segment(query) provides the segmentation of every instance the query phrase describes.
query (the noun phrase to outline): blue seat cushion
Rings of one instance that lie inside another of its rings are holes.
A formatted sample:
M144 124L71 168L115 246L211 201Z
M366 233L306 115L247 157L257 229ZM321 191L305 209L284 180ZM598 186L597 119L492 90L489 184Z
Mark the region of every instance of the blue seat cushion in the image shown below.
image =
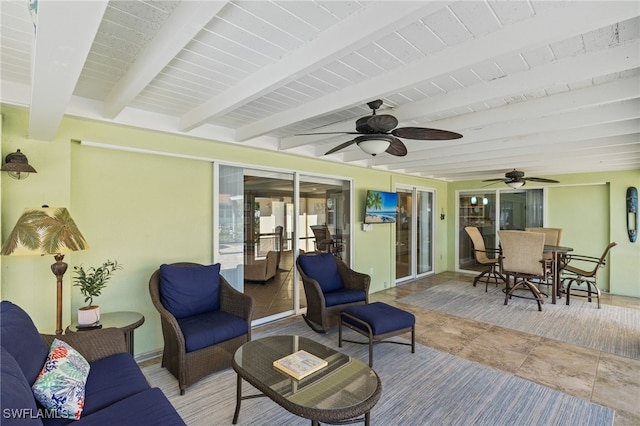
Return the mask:
M90 370L85 389L85 403L80 421L94 413L99 412L122 400L149 389L150 386L133 357L127 353L120 353L90 363ZM79 422L62 418L49 418L44 422L49 426L63 426L71 423L75 425Z
M358 290L342 289L340 290L324 293L325 301L325 306L328 307L338 305L358 302L366 300L366 295L364 291Z
M411 327L415 325L415 317L413 314L381 302L375 302L369 304L351 307L344 309L343 312L351 315L364 321L370 325L374 336L391 332ZM360 329L366 331L366 327L359 323L343 315L342 320Z
M191 352L199 349L217 344L248 333L249 326L245 320L232 314L221 311L214 311L186 318L178 319L178 323L185 339L186 352Z
M160 295L162 305L178 319L195 315L219 309L220 305L219 291L220 283L219 275L221 265L218 263L214 265L181 266L164 264L160 266Z
M2 425L23 425L27 426L42 425L42 421L37 416L37 406L31 388L17 362L13 356L2 347L0 349L0 399L2 411ZM18 413L13 415L10 413Z
M325 254L317 255L303 255L299 256L300 264L305 274L311 278L317 281L323 293L326 293L345 288L341 277L339 273L335 257L330 253Z
M73 422L73 425L134 425L173 426L180 426L185 424L161 390L158 388L151 388L116 403L104 409L90 415L84 416L78 421Z
M132 356L127 353L119 353L90 363L90 372L86 383L85 400L85 404L82 417L93 412L97 411L131 395L138 393L150 388L148 383L140 368Z
M9 301L2 301L0 304L0 320L1 328L0 341L8 353L12 355L17 362L21 369L30 386L34 383L43 366L48 355L49 349L47 345L42 338L33 322L29 316L23 309Z

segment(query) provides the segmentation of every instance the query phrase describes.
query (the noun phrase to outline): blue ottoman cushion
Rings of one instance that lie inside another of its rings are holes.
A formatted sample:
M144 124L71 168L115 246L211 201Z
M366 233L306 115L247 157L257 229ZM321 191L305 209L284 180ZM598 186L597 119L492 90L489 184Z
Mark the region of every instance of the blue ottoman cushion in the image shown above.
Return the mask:
M375 336L411 327L415 325L415 316L410 313L381 302L374 302L374 303L346 308L343 312L351 315L364 321L370 325L374 336ZM348 317L342 316L343 321L360 329L366 331L366 327Z

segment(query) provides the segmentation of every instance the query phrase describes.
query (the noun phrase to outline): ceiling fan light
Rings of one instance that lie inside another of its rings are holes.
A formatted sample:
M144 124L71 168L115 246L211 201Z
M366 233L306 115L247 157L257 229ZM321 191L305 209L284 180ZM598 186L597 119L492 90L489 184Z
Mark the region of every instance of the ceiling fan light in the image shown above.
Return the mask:
M521 187L525 184L525 181L523 180L513 180L515 181L511 181L507 182L507 185L512 188L515 189L517 189Z
M358 145L364 152L373 156L380 154L386 151L390 144L390 141L383 139L367 139L357 143Z

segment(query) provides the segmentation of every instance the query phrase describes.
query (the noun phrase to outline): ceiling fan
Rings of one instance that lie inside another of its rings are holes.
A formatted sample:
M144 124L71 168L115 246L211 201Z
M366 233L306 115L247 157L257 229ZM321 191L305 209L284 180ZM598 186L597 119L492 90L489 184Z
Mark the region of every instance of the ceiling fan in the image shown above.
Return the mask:
M549 183L559 183L559 181L544 178L532 177L524 177L525 172L514 169L512 171L505 173L505 178L498 178L483 180L483 182L503 182L512 188L516 189L521 187L525 185L526 181L540 182Z
M383 100L377 100L366 103L373 112L370 116L362 117L356 121L356 132L335 132L298 134L304 135L341 134L360 135L349 141L341 144L323 154L328 155L343 149L355 143L365 152L373 156L385 152L395 156L405 156L407 152L406 146L399 138L422 140L449 140L462 138L461 134L449 131L418 127L408 127L394 128L398 125L398 121L394 116L387 114L376 115L376 110L382 106Z

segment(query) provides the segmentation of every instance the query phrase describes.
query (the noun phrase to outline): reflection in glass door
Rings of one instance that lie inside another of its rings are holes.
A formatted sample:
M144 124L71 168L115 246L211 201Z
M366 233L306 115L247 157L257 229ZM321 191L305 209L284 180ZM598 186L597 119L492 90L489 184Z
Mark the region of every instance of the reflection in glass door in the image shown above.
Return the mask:
M306 252L321 251L332 252L350 265L351 232L350 181L324 177L300 175L299 184L300 203L298 227L299 249ZM312 227L324 227L329 234L330 244L318 246Z
M460 191L458 199L458 270L479 271L487 268L476 262L472 243L464 228L468 226L477 227L483 237L486 248L498 248L497 230L523 230L527 227L542 227L544 214L544 190L540 188L533 189L507 190L496 190L486 191L482 190ZM488 257L494 257L491 253Z
M412 279L428 273L433 272L433 261L434 257L433 246L433 229L434 225L433 218L434 211L433 204L433 192L414 188L398 188L396 192L398 193L398 218L396 222L396 282Z
M214 239L217 251L216 258L221 265L221 273L233 287L253 297L255 301L254 325L295 314L307 306L303 286L297 280L297 272L295 268L296 248L306 251L318 250L310 225L326 226L334 241L332 253L349 263L351 242L351 181L330 178L306 176L297 178L295 173L245 168L236 166L218 165L219 182L214 200L217 212L216 227L218 231Z
M473 243L464 228L468 226L477 227L483 237L486 247L491 248L496 248L496 196L495 191L486 192L481 190L465 192L460 192L458 202L459 208L458 215L459 227L458 225L459 239L458 252L459 268L465 270L481 270L486 269L486 266L476 263ZM487 257L493 257L494 253L487 253Z

